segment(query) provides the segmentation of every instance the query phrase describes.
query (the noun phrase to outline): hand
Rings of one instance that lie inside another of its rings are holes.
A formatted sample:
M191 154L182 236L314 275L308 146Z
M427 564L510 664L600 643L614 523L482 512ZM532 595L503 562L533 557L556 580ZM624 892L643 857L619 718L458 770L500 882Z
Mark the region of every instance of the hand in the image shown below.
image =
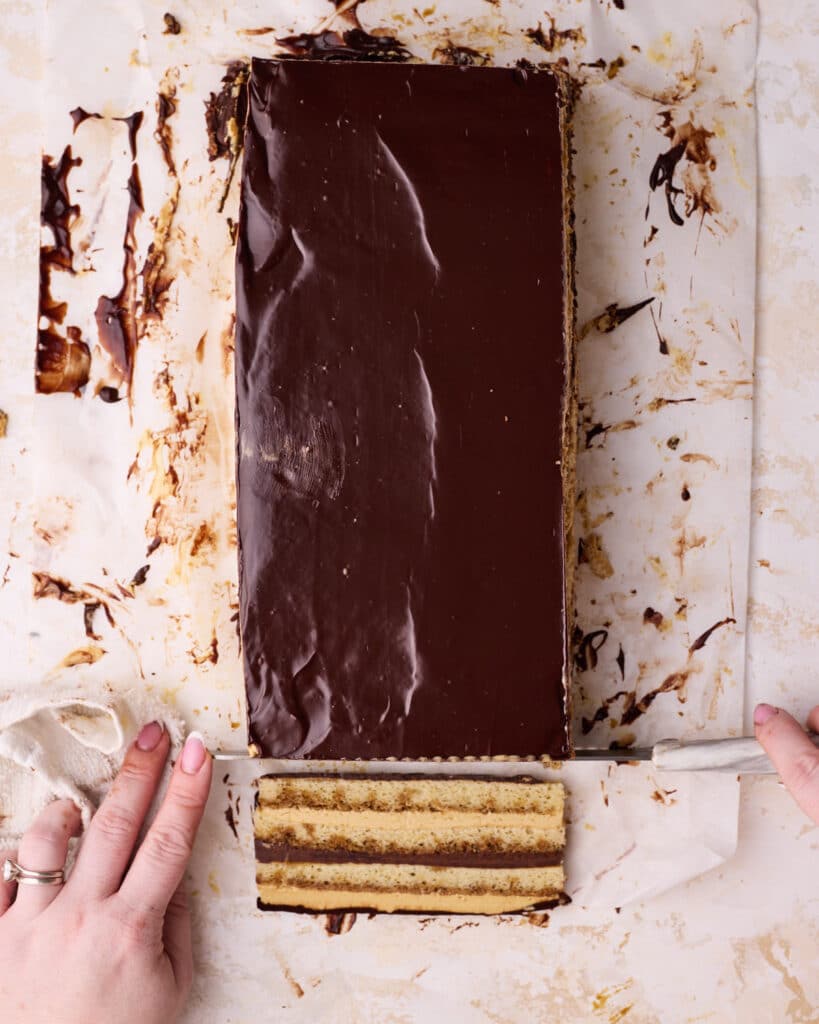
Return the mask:
M176 1020L190 989L193 974L190 922L182 880L208 796L213 764L197 734L190 735L173 771L169 788L153 824L134 854L139 832L160 780L170 744L166 731L155 722L144 727L126 755L123 766L89 828L74 867L64 887L0 883L0 1002L3 1024L170 1024ZM25 868L42 872L64 867L70 836L78 834L81 816L71 801L55 801L44 810L21 840L18 854L11 856Z
M799 805L812 820L819 825L819 750L792 716L783 710L767 704L759 704L754 711L755 730L757 738L765 749L777 770L781 780ZM812 709L807 718L807 727L814 732L819 732L819 706Z

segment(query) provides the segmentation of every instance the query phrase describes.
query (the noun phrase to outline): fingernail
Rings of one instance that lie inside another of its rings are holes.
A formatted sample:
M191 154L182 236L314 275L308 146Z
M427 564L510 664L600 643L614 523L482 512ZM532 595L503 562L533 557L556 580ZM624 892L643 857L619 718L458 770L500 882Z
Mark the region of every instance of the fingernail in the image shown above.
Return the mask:
M181 766L183 771L188 774L196 774L204 763L206 755L206 751L202 737L200 733L194 731L189 734L185 742L181 757Z
M753 718L754 724L758 726L764 725L768 721L777 714L779 709L766 703L759 703L754 710Z
M143 726L136 739L136 746L141 750L145 752L153 751L157 746L163 734L163 726L159 723L154 721Z

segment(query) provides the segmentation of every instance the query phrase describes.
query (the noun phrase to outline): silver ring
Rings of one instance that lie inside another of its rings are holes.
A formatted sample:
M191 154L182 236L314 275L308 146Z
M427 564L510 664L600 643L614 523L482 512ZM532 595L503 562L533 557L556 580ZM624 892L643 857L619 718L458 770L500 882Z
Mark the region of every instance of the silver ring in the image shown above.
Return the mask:
M38 885L63 885L65 881L64 869L52 871L37 871L24 868L12 859L5 859L3 866L2 878L5 883L15 882L19 884Z

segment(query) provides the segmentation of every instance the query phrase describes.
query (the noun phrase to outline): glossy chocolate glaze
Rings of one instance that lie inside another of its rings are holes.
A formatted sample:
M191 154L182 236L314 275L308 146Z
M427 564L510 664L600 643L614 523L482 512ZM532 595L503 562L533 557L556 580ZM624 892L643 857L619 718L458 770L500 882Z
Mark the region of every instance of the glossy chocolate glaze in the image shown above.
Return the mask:
M563 678L566 658L561 461L565 392L562 155L558 86L549 73L391 64L256 61L251 78L238 251L236 353L241 616L251 741L266 755L341 758L569 754Z

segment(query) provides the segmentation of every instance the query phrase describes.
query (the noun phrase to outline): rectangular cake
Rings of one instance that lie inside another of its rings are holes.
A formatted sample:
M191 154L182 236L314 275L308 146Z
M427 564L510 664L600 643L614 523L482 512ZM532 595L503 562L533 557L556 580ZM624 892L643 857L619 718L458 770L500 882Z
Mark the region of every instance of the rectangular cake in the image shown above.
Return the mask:
M260 755L300 758L567 756L568 631L574 450L572 241L569 190L568 86L552 72L391 64L259 60L251 68L238 243L236 354L241 627L251 742Z
M263 909L296 909L316 911L354 910L486 914L517 912L551 906L560 901L564 886L563 853L565 842L563 787L558 783L490 779L431 777L315 777L294 775L260 778L254 820L259 906Z

